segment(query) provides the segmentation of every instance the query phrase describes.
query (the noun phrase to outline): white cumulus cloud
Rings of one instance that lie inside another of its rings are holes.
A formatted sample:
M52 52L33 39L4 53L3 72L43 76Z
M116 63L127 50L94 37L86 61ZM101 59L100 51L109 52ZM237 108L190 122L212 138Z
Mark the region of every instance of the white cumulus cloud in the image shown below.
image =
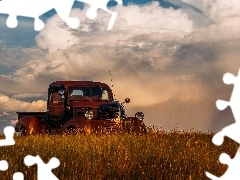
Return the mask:
M11 98L3 94L0 94L0 110L1 112L10 113L10 112L12 113L18 111L42 111L46 110L46 101L41 100L30 102L26 102L18 100L15 98Z
M71 16L78 17L81 21L81 26L77 30L73 30L66 26L62 20L56 15L47 21L45 27L36 38L37 45L42 48L47 49L51 52L55 52L59 49L65 49L75 44L82 44L83 46L90 45L102 45L108 43L120 43L136 35L143 34L147 34L155 32L166 34L174 34L182 37L186 34L192 31L192 23L187 14L180 10L175 10L172 8L166 9L160 6L158 2L154 2L148 5L140 7L136 5L122 6L118 6L112 9L118 12L118 16L112 30L107 31L106 28L111 15L106 12L99 10L97 18L94 20L90 20L86 18L86 11L89 7L82 10L78 9L74 9L71 13Z

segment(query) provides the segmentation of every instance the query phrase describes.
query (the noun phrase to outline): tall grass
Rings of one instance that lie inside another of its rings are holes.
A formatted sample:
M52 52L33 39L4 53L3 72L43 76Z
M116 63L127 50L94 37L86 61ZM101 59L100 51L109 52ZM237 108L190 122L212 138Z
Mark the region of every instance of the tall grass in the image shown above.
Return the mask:
M94 135L82 135L66 136L62 135L54 136L41 136L15 137L16 145L4 147L0 147L0 160L7 160L9 164L9 170L0 172L1 179L11 180L14 172L22 172L27 180L37 179L37 165L28 167L24 165L23 160L26 155L40 156L46 164L52 157L57 157L61 162L60 166L52 171L60 180L73 180L88 179L92 180L99 179L122 179L126 180L131 179L155 179L174 180L207 179L205 175L206 170L217 176L221 176L228 168L217 160L222 152L227 152L232 158L238 149L238 144L227 138L222 146L218 147L211 142L213 134L209 133L193 132L179 132L175 131L169 132L158 131L141 136L125 134L109 135L104 135L100 136Z

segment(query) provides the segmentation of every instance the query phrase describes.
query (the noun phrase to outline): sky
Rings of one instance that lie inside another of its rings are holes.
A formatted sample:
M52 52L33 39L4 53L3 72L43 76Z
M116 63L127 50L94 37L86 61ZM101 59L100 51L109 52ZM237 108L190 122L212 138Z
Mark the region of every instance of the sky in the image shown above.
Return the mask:
M224 73L228 72L237 75L240 64L240 0L163 0L157 1L141 0L123 1L123 6L113 2L108 4L111 10L119 13L112 29L107 31L110 14L99 9L97 19L91 20L86 17L86 12L89 6L79 2L75 2L70 16L80 18L80 27L76 29L69 28L58 16L53 9L40 17L45 23L44 29L38 32L34 30L33 19L24 17L18 17L19 22L17 28L11 29L6 26L7 14L0 14L0 132L7 125L15 125L17 117L15 111L46 111L47 89L50 83L57 80L90 80L104 82L112 86L116 99L122 103L126 97L131 99L130 103L125 105L128 116L133 116L138 110L145 113L145 123L150 126L154 125L162 129L198 130L211 131L221 129L235 121L230 108L220 112L216 107L215 103L217 99L229 100L233 86L224 84L222 80Z

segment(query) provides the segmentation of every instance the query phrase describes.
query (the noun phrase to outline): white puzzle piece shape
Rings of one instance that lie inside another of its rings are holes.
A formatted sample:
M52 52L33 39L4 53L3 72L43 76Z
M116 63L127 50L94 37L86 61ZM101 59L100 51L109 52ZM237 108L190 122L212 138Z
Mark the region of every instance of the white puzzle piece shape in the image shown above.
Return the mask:
M30 166L37 164L38 168L37 176L38 180L48 180L46 179L53 180L58 180L58 178L52 173L52 169L53 169L59 166L60 165L60 161L55 157L51 158L49 162L46 165L38 155L34 157L35 156L27 155L24 159L24 161L25 165Z
M19 172L17 172L13 174L13 180L24 180L24 176L23 173Z
M232 94L229 101L219 100L216 101L216 105L219 110L223 110L229 106L232 110L233 115L235 119L235 123L232 124L222 129L221 131L214 135L213 139L212 139L214 144L219 145L223 144L224 136L226 136L232 139L240 144L240 136L238 135L240 130L240 71L239 69L238 76L235 76L229 73L224 74L223 78L223 82L228 85L231 84L235 85L234 86L233 89Z
M0 146L6 146L13 145L15 144L14 137L13 139L15 131L13 127L12 126L8 126L4 128L4 131L5 139L0 139Z
M110 11L107 7L107 5L109 1L110 0L77 0L88 4L91 6L87 11L86 16L90 19L95 19L97 15L97 10L100 9L101 9L111 14L111 16L107 30L108 28L108 30L112 29L113 26L117 17L117 12ZM119 4L117 5L121 5L123 4L122 0L117 0L115 1Z
M73 5L74 1L75 0L24 0L18 1L20 0L4 0L0 1L0 13L4 14L8 14L9 16L6 23L9 28L14 28L16 27L18 23L17 16L20 16L34 18L34 29L37 31L41 31L39 30L43 29L44 25L43 21L39 19L40 16L45 13L51 10L51 9L55 9L61 19L67 23L71 28L76 29L79 25L80 21L76 18L70 18L69 15Z
M0 14L7 14L10 16L7 18L6 25L10 28L15 28L18 24L17 16L34 18L34 28L37 32L44 28L44 22L38 18L52 9L54 9L62 20L66 22L66 23L70 28L75 29L79 27L80 22L79 18L69 17L74 1L75 0L17 0L0 0ZM117 12L110 11L107 7L109 0L78 0L78 1L86 3L91 6L86 14L88 18L93 19L97 16L97 9L103 9L111 14L111 18L108 26L108 30L112 29L112 28L117 16ZM115 0L120 5L122 4L122 0Z
M239 171L240 163L240 150L239 148L234 158L232 160L226 153L222 153L219 158L219 161L223 164L229 165L228 166L228 168L226 172L221 177L217 177L208 172L206 172L206 176L211 179L214 180L239 180L240 178L240 169Z
M233 140L239 143L240 145L240 134L239 136L240 128L240 71L239 69L238 76L235 76L229 73L226 73L223 77L223 82L228 85L232 84L234 85L232 93L229 101L219 100L216 101L216 105L219 110L223 110L227 108L228 106L231 108L233 115L235 119L235 123L232 124L224 128L213 136L212 140L214 144L219 146L223 144L224 140L224 137L228 137ZM239 148L234 158L232 160L227 154L223 153L221 154L219 159L221 163L229 165L228 166L228 168L226 172L221 177L217 177L208 172L206 172L206 176L213 180L221 179L222 180L235 180L240 179L240 150Z
M0 163L0 171L6 171L8 168L8 162L5 160L1 160Z

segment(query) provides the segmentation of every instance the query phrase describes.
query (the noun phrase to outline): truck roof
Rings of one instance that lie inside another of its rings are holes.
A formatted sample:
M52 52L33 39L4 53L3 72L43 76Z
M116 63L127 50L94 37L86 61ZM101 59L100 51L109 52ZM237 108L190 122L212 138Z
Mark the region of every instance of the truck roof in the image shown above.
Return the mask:
M68 86L100 86L109 88L110 87L106 84L101 82L85 81L81 81L76 80L72 81L58 81L52 82L49 86L49 87L52 86L57 86L61 85Z

